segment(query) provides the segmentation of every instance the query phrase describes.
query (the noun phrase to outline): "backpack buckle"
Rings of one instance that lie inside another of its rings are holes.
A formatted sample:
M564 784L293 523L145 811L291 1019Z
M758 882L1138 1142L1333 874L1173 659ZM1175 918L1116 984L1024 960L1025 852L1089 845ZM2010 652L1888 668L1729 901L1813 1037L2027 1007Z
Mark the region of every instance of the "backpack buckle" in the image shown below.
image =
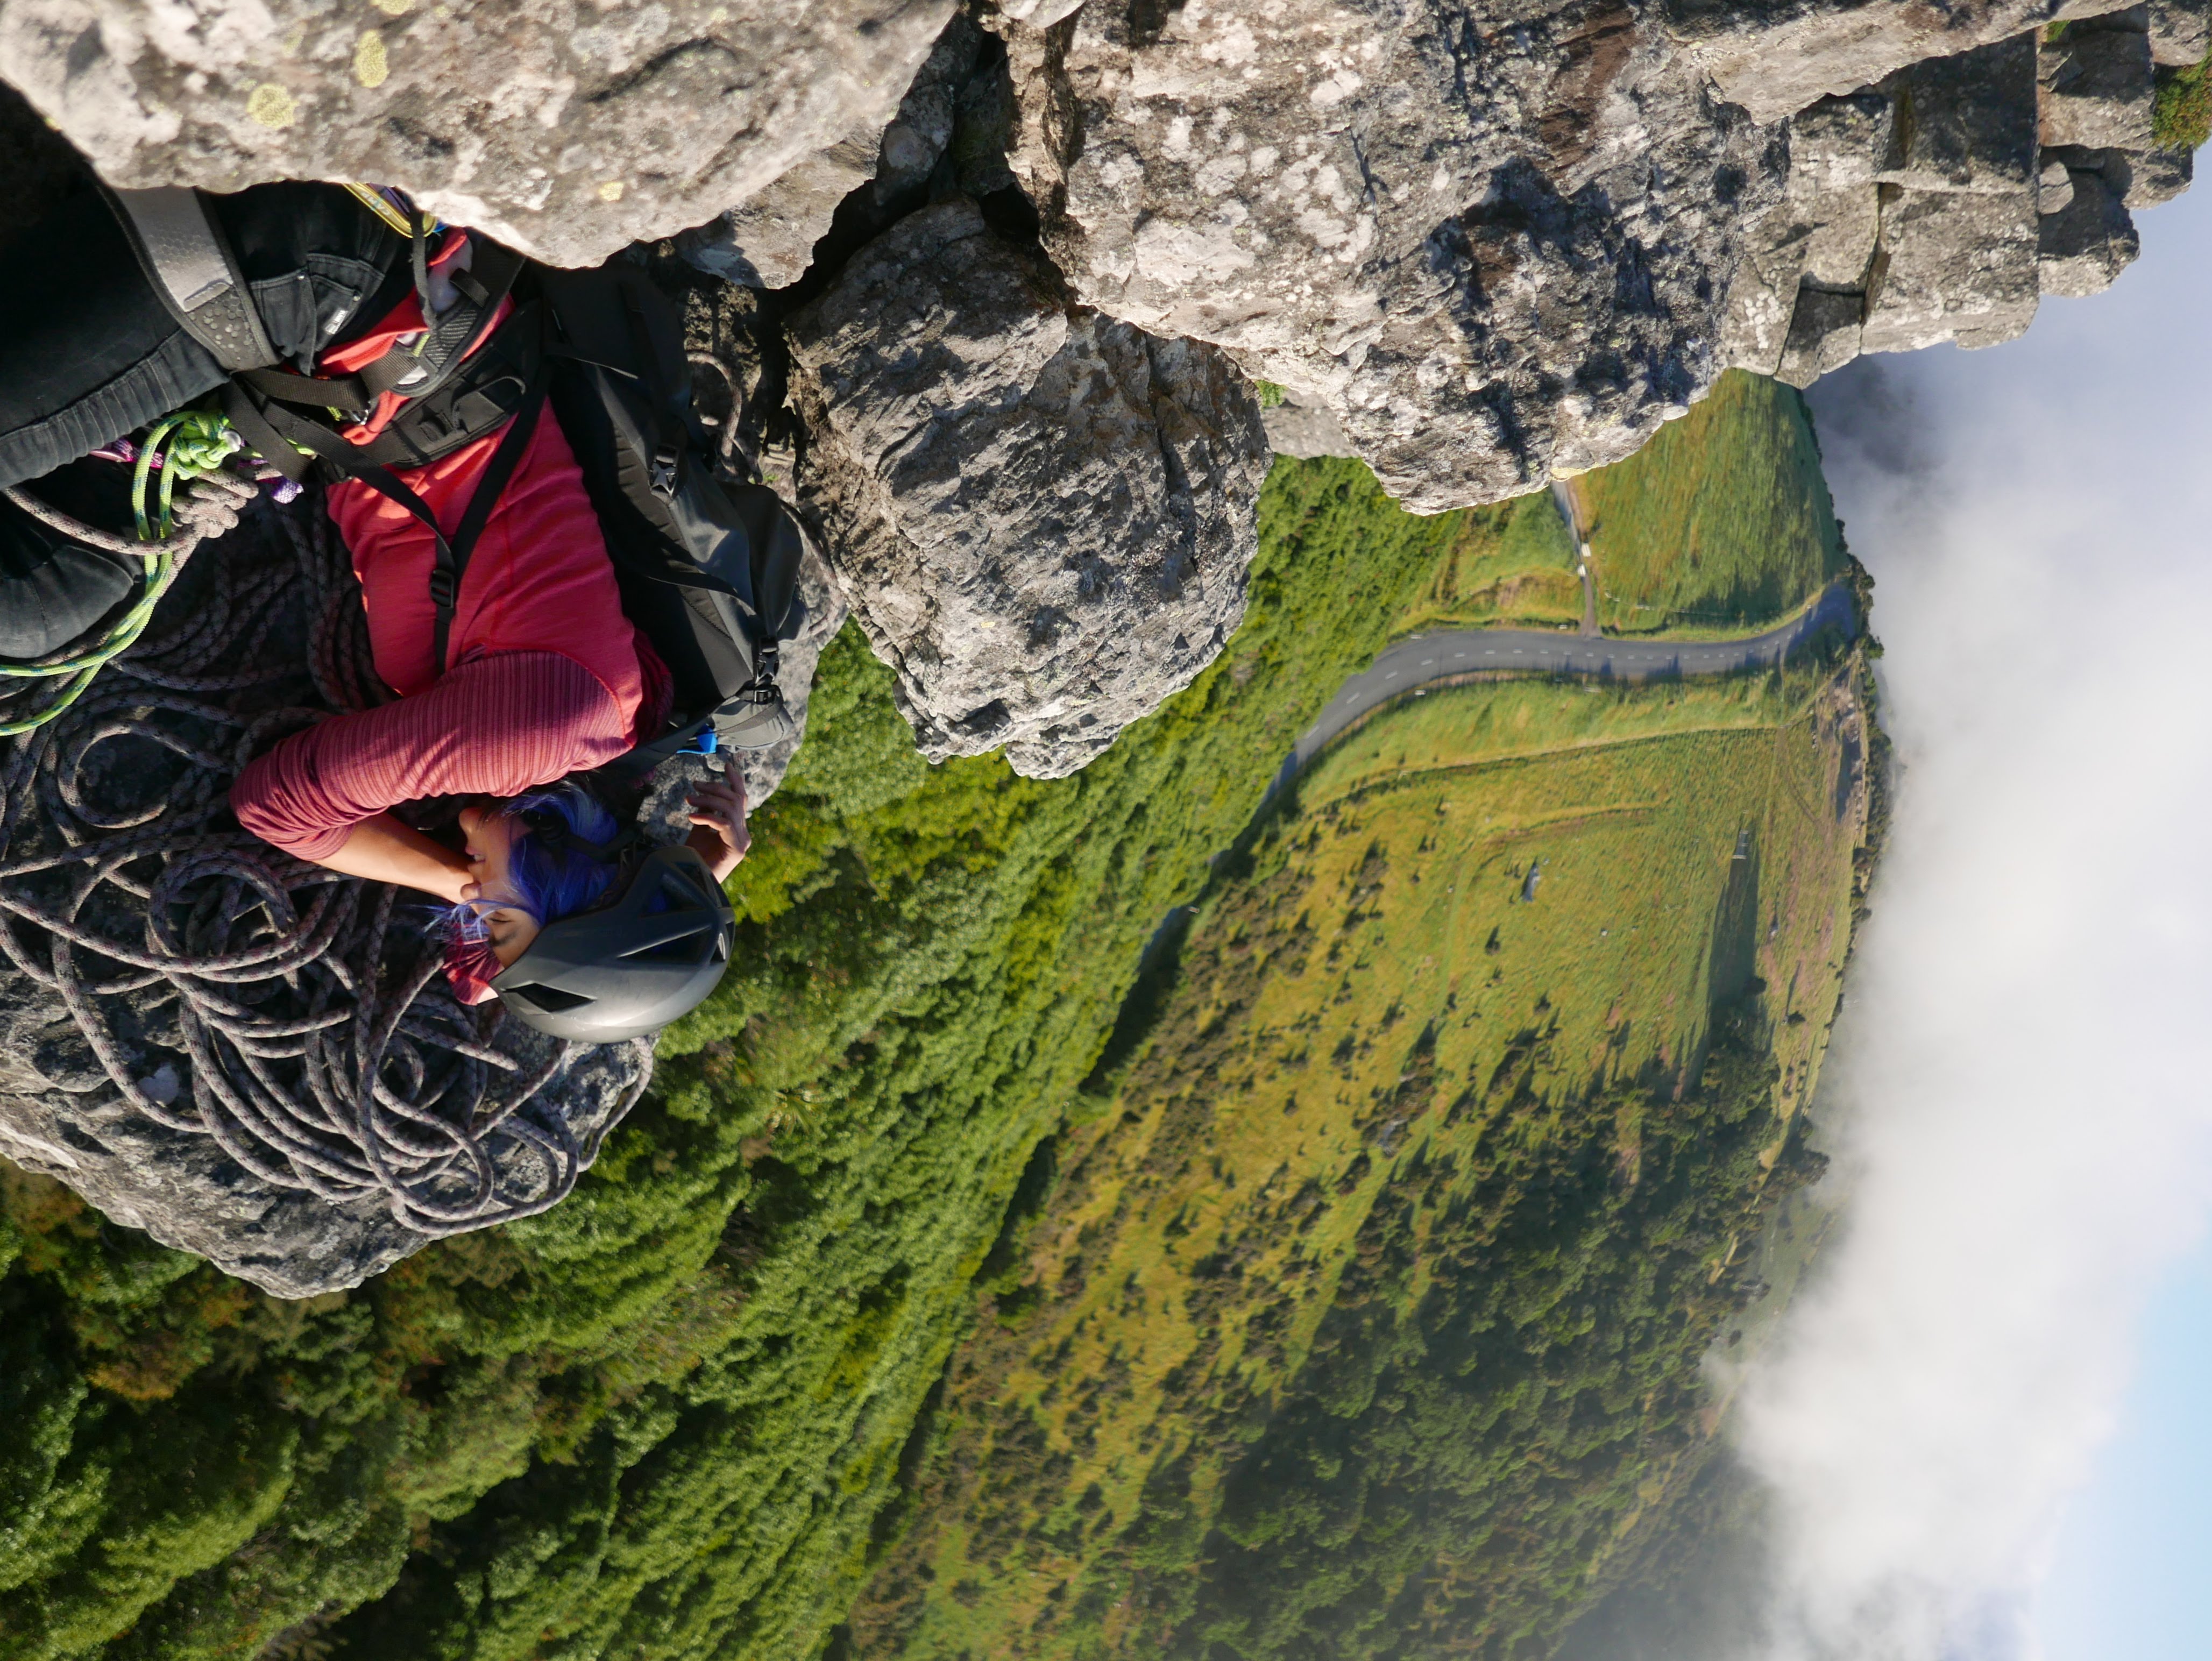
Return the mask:
M673 447L664 445L656 449L651 459L649 470L649 484L653 492L665 499L672 498L676 491L679 454Z
M428 589L434 607L442 611L448 610L453 606L457 595L458 585L453 572L445 566L440 565L433 567L428 578Z
M738 690L736 700L754 707L780 706L785 700L777 682L778 653L776 642L770 640L761 646L756 676Z

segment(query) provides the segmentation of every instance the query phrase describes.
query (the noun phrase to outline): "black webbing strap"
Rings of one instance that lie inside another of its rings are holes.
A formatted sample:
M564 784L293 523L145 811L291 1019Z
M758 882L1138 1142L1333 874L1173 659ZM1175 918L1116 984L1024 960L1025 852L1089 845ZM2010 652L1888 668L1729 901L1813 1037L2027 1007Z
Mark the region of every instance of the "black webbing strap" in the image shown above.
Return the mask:
M224 415L251 449L293 483L306 483L313 475L316 456L322 452L319 439L335 436L296 418L286 418L285 426L299 428L299 444L282 431L235 379L223 389ZM302 454L300 446L304 444L313 453Z
M410 251L415 284L423 317L427 323L433 316L428 265L428 240L429 227L425 215L410 201L407 214L410 225Z
M412 397L434 391L474 349L479 338L494 327L500 302L508 295L528 263L524 257L487 239L473 236L474 258L483 282L471 281L465 288L458 280L455 286L470 304L455 306L428 322L428 336L411 357L429 373L422 385L399 387ZM409 361L407 354L388 354L378 362L397 367Z
M543 371L531 381L450 537L425 500L387 468L365 461L357 448L328 430L293 418L284 423L297 433L297 446L269 421L269 415L234 385L227 400L227 415L248 442L289 477L304 482L319 459L327 472L361 481L405 510L432 533L434 556L428 586L434 608L434 658L436 673L443 674L458 597L473 549L530 441L545 401ZM301 454L301 445L313 453Z
M349 470L351 475L403 507L432 532L434 559L428 585L434 609L433 658L435 674L445 673L450 633L459 592L473 549L531 439L545 400L542 385L533 385L508 425L451 537L445 535L433 512L417 494L386 468L359 465Z
M279 433L326 455L295 415L271 406L284 403L359 418L368 415L382 393L391 390L410 400L428 397L449 381L494 327L500 303L507 296L526 262L509 250L480 239L476 244L489 283L471 282L463 292L471 303L429 321L419 348L411 351L393 347L350 376L304 376L273 367L248 370L234 377L253 394L258 421L233 420L249 441L257 445ZM526 306L498 327L526 330L537 325L523 320ZM290 476L285 454L262 452ZM419 258L424 245L417 239L414 250Z
M381 388L371 373L389 359L413 361L404 352L388 353L356 377L325 379L266 370L234 376L225 394L226 415L251 446L295 482L305 482L313 474L313 458L325 458L335 474L351 476L367 465L407 466L423 465L495 430L516 412L544 372L543 312L535 300L517 310L485 343L485 352L457 368L471 374L481 370L487 378L475 388L474 409L465 413L409 398L386 430L364 445L339 439L325 411L358 401L353 414L367 415Z
M665 499L672 498L678 487L679 465L685 439L679 421L673 415L672 389L664 384L658 372L659 359L643 308L635 291L626 287L622 292L624 309L653 424L654 452L648 459L648 487Z
M235 378L270 398L327 408L349 415L366 415L374 406L374 394L359 376L309 377L272 367L240 372Z

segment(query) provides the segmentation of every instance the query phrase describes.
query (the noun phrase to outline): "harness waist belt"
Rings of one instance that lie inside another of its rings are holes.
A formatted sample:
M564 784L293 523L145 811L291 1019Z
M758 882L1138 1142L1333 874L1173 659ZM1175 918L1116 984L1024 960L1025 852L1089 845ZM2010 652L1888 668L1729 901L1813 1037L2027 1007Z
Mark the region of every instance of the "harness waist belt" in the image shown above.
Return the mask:
M210 221L198 192L185 186L108 191L110 201L156 294L181 326L228 370L234 372L270 366L277 359L227 243Z

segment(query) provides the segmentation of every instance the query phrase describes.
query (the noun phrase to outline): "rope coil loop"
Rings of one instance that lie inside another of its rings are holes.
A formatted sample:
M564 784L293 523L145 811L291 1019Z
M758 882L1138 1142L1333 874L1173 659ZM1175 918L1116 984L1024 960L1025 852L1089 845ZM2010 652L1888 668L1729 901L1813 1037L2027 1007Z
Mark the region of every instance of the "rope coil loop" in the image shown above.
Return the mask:
M228 535L253 486L216 471L214 509L193 495L177 504L173 534L152 545L109 538L11 490L9 497L64 534L146 559L156 574L106 648L47 668L47 678L69 677L62 696L26 717L10 706L41 682L21 665L1 665L0 794L0 963L55 997L79 1041L36 1063L52 1087L134 1112L179 1136L205 1137L258 1181L342 1206L372 1201L414 1233L443 1236L536 1214L563 1198L650 1078L649 1043L595 1051L552 1041L456 1001L445 982L441 950L403 913L396 891L303 863L231 827L228 785L249 759L287 732L386 698L370 658L359 588L314 500L258 510ZM148 620L198 544L220 536L222 550L193 567L189 589L149 633Z

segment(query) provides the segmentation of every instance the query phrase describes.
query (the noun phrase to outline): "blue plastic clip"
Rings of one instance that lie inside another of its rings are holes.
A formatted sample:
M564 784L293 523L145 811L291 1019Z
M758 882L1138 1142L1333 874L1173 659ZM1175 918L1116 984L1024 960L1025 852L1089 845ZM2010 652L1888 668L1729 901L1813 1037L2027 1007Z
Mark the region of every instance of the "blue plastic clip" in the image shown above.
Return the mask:
M719 750L719 734L713 725L708 724L695 736L694 743L677 753L703 755L714 755Z

